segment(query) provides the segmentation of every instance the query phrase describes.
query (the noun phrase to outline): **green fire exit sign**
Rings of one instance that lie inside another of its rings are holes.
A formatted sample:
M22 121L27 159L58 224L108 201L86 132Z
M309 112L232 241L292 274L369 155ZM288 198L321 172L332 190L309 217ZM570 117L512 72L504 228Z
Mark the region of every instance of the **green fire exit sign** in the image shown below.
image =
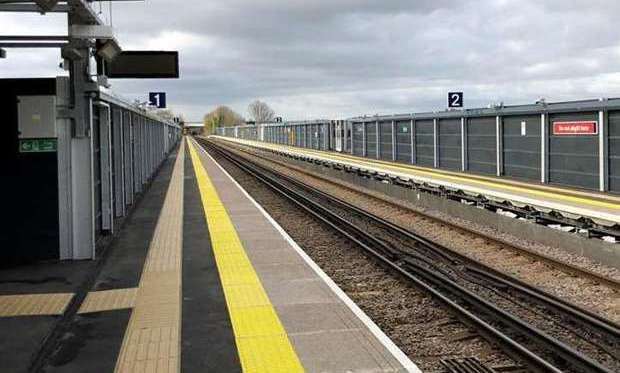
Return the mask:
M56 152L57 150L57 139L22 139L19 144L20 153L33 153Z

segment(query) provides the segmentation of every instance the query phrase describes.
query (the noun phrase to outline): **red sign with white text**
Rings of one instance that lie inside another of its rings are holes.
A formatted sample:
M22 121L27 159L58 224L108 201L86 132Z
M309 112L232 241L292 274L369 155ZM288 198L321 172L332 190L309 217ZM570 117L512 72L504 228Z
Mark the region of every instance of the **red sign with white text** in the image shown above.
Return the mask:
M565 122L553 122L553 135L598 135L598 121L567 121Z

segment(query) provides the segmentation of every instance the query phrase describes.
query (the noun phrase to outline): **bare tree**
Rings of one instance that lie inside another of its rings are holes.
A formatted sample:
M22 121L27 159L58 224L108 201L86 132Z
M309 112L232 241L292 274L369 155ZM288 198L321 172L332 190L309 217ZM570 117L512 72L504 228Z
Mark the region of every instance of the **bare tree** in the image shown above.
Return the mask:
M248 111L251 118L258 124L267 123L273 121L275 117L275 112L265 103L258 100L254 100L248 107Z

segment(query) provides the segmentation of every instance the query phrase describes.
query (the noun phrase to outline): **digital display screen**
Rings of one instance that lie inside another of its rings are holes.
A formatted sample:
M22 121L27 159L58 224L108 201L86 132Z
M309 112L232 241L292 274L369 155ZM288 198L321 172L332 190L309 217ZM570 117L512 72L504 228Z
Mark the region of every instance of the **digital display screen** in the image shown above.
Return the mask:
M111 63L107 63L106 75L110 78L131 78L142 79L157 78L162 79L179 78L179 57L178 52L158 51L124 51L115 58Z

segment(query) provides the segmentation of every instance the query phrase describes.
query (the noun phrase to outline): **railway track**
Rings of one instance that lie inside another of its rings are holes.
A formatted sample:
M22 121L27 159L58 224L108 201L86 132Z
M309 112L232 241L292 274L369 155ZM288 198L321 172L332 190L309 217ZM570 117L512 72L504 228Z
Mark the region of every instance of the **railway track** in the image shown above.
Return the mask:
M601 318L510 277L494 271L369 213L280 173L258 165L217 145L201 140L202 145L226 159L305 211L358 245L369 255L414 283L418 287L430 293L454 312L462 321L475 328L485 338L500 345L505 352L534 371L558 372L567 370L585 372L610 372L616 370L618 361L617 350L620 333L618 327ZM533 315L521 317L505 310L506 302L518 308L531 307L544 315L550 313L561 317L553 319L542 317L557 330L559 319L568 332L589 344L590 348L576 349L530 322ZM607 355L606 364L602 364L591 356Z
M416 210L402 204L398 204L389 198L373 195L369 196L382 202L400 209L405 209L438 224L443 225L455 230L482 237L486 240L495 244L505 247L518 254L549 265L565 272L579 277L586 278L609 287L620 292L620 281L612 278L601 275L593 271L562 261L550 256L537 252L533 250L499 238L486 235L474 229L448 221L439 218L433 215ZM319 179L325 182L355 193L363 193L358 190L350 186L335 182L326 177L317 174L299 167L294 166L296 171L310 177ZM291 167L291 165L279 160L236 146L235 149L254 157L278 164L284 167ZM285 154L273 153L281 156L290 157L287 153Z

